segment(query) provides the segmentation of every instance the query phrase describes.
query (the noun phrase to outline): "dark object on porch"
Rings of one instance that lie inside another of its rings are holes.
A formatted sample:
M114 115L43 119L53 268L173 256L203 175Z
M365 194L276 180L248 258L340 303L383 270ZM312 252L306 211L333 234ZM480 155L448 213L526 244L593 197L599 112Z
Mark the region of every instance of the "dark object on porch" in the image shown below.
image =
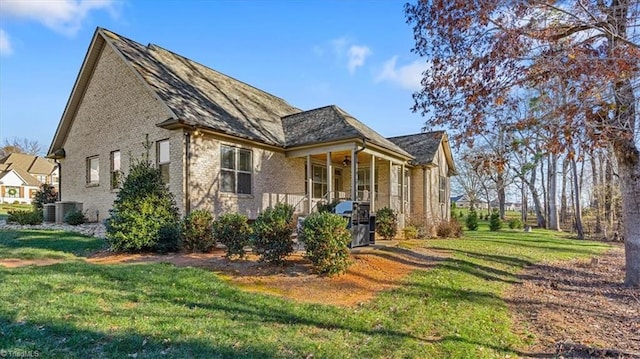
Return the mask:
M344 201L337 204L334 211L336 213L348 219L347 228L351 230L352 240L349 246L351 248L361 246L366 246L371 244L375 244L375 235L376 221L375 216L370 215L370 202Z

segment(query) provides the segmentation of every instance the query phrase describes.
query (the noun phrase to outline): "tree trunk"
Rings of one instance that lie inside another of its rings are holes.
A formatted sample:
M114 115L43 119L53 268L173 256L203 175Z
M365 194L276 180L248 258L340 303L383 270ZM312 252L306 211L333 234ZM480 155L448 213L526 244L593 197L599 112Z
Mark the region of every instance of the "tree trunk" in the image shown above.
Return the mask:
M613 230L614 223L613 184L613 166L610 159L605 159L606 164L605 167L604 206L604 214L605 218L606 226L609 230Z
M496 178L497 192L499 211L500 218L505 219L505 199L506 201L505 184L504 174L505 173L501 172L497 174Z
M556 179L557 171L557 154L549 154L548 175L548 190L547 194L548 206L547 206L549 214L548 219L548 228L552 230L560 230L560 227L558 219L557 196L557 177Z
M526 225L528 217L528 206L527 189L524 176L522 176L521 179L521 218L524 225Z
M567 189L566 183L567 183L568 166L568 162L566 158L563 160L562 171L562 183L561 196L560 203L561 201L560 214L560 219L561 223L566 224L568 217L568 211L567 206L568 206L566 189Z
M546 222L541 203L538 192L535 186L536 178L536 171L534 168L531 172L531 179L527 184L531 193L535 208L536 213L537 225L540 228L546 228Z
M542 191L542 200L541 204L542 206L541 210L544 215L545 219L549 217L547 202L548 204L546 186L544 171L544 159L540 159L540 174L541 178L540 178L542 186L541 185ZM545 220L545 227L543 228L547 228L548 224Z
M598 167L596 163L596 154L593 150L590 156L590 160L592 172L592 199L592 204L595 214L595 233L598 234L602 233L601 216L600 199L599 201L600 196L599 175Z
M573 156L570 161L572 173L573 183L574 205L574 211L575 227L577 235L580 240L584 239L584 232L583 227L581 210L580 191L579 178L576 161Z

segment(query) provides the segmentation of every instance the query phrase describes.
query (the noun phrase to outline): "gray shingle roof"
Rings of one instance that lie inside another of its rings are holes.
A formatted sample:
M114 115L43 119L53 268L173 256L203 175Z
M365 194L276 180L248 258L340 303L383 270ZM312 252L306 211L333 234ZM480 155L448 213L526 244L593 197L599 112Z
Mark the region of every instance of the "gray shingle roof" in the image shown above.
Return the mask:
M365 138L370 142L408 157L412 157L410 154L356 119L345 111L334 105L302 112L281 118L283 125L286 143L286 147L292 147L340 140L344 139Z
M156 93L179 118L175 119L190 125L197 125L227 134L268 144L282 146L284 142L284 135L280 118L301 111L277 97L155 45L143 45L104 29L100 29L110 43L116 47Z
M418 165L427 165L433 163L434 157L437 151L445 133L444 131L435 131L430 132L387 138L392 142L404 149L414 157L413 164Z

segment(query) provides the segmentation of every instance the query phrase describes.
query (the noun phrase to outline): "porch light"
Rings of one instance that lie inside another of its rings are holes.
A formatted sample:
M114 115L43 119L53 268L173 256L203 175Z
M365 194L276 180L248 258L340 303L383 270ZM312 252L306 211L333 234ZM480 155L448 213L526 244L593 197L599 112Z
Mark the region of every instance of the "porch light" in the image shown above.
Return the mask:
M346 167L350 165L351 163L351 161L348 156L345 156L344 160L342 162L343 166Z

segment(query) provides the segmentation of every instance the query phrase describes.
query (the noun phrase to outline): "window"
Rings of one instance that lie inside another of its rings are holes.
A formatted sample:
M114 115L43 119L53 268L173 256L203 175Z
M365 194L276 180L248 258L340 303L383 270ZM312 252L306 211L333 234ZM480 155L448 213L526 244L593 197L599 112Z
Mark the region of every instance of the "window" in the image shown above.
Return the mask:
M157 161L157 165L160 171L161 171L162 179L165 184L168 184L170 179L170 171L169 173L170 165L170 144L169 140L163 140L157 142L157 151L156 155Z
M110 156L111 188L112 190L120 187L122 176L121 168L121 164L120 157L121 159L120 151L113 151Z
M7 186L5 189L5 196L9 198L20 198L21 196L20 191L21 193L21 188L19 187L11 186Z
M312 198L322 198L328 191L326 167L317 165L312 165L312 175L313 187ZM305 194L307 190L307 186L305 186Z
M87 185L92 186L99 186L99 156L87 157L86 174L86 181Z
M442 176L440 176L439 181L439 203L444 204L442 203L446 203L446 177Z
M221 146L221 161L220 184L220 188L222 192L241 194L251 194L252 174L252 151L229 146Z
M371 176L370 168L364 167L358 169L357 174L357 183L358 197L363 199L364 191L369 191L369 201L373 198L372 192L370 186L370 180ZM377 194L378 188L378 172L376 169L375 173L374 186L374 190Z
M403 198L405 202L408 202L409 200L409 196L410 178L410 174L409 169L405 169L404 178L403 194L404 198Z

